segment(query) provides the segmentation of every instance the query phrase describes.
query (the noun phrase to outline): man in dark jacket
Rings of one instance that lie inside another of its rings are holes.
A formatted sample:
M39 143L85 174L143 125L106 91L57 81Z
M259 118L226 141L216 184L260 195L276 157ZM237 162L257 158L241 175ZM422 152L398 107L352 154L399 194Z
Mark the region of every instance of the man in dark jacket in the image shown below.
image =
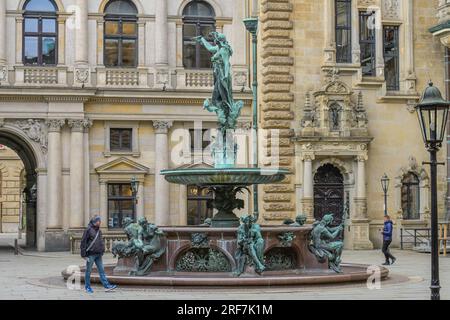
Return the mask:
M85 288L87 293L93 293L90 283L90 278L93 265L95 262L100 278L101 282L105 288L106 291L114 290L117 286L110 284L107 279L105 273L103 264L102 257L105 251L105 246L100 228L101 222L100 216L96 216L91 219L87 228L84 232L82 238L80 247L81 251L81 256L86 260L85 283Z
M387 214L384 218L384 228L382 232L383 238L383 244L382 251L385 256L385 263L382 264L384 265L390 265L395 263L396 259L390 252L389 247L392 241L393 227L393 223L389 216Z

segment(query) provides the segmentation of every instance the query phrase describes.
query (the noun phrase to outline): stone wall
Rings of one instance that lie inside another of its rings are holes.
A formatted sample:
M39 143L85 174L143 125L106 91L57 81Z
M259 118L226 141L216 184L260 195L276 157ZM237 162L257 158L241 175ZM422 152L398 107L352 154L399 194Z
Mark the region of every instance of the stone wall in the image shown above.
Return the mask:
M20 199L21 190L24 184L21 180L23 171L23 164L21 160L14 151L4 146L0 146L0 192L1 214L0 222L1 226L0 231L4 233L18 232Z
M261 21L260 49L261 65L260 73L261 93L261 126L264 135L263 158L263 166L277 165L274 161L270 160L271 151L270 147L279 141L279 166L290 169L295 174L294 159L294 148L290 139L293 135L292 127L294 100L292 91L294 80L294 58L292 53L293 43L293 26L292 18L293 6L290 0L262 0L260 9ZM293 176L289 176L283 183L275 185L267 185L262 188L263 217L266 223L293 217L295 213L295 205Z

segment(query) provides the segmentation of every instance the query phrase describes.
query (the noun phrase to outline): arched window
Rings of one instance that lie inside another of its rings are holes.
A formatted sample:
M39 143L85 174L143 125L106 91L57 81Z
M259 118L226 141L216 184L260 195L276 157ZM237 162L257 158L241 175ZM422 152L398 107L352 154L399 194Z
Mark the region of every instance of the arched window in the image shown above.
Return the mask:
M213 8L207 2L194 0L185 7L183 11L183 63L185 68L192 69L210 68L211 66L210 55L208 51L195 41L192 38L199 36L207 37L212 31L215 31L215 13Z
M420 219L420 192L419 179L417 175L411 172L407 173L402 180L401 199L403 214L403 218L406 220L416 220Z
M24 4L23 41L23 63L26 65L57 65L57 7L53 1L49 0L29 0Z
M351 40L351 0L335 0L335 18L336 26L335 24L336 50L336 63L351 63L352 57L351 53L352 49Z
M104 43L104 63L106 67L137 67L137 37L137 16L138 12L136 7L131 1L123 0L112 0L107 5L105 9Z

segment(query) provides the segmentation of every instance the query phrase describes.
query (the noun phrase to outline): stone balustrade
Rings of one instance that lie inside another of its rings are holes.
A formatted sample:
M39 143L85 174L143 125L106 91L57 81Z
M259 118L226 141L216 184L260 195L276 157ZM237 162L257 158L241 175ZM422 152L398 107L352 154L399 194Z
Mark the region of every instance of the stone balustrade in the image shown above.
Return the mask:
M46 67L24 66L16 66L15 69L15 73L16 85L35 86L50 85L65 86L67 83L67 69L62 67Z

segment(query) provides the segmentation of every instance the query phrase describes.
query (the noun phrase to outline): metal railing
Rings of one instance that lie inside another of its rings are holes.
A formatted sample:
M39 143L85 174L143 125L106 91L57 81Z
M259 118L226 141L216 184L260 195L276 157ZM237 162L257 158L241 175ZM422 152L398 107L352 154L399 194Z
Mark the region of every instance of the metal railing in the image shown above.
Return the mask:
M400 233L400 244L402 251L406 248L411 248L416 247L422 245L428 245L431 238L431 228L419 228L409 229L401 228Z

